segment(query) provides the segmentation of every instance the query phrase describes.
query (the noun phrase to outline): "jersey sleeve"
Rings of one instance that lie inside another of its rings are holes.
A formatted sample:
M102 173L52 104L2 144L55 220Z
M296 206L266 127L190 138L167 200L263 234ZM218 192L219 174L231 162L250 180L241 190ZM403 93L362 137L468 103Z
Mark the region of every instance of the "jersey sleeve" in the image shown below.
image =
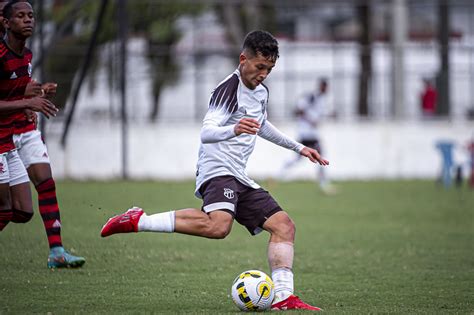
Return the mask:
M275 144L290 150L292 150L298 153L304 148L304 146L290 138L286 135L280 131L269 121L265 120L261 126L258 133L259 136Z
M227 125L227 123L232 114L238 109L237 93L239 81L237 75L233 74L222 82L214 91L211 96L208 110L203 121L203 126L201 130L201 141L204 143L212 143L229 139L235 136L234 125Z

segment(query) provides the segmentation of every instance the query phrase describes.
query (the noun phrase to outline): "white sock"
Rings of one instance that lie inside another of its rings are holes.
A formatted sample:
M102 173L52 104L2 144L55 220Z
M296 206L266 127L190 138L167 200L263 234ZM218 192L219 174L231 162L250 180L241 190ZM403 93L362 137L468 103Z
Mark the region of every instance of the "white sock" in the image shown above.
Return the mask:
M291 269L285 268L279 268L272 271L272 279L274 283L275 289L275 297L273 301L273 304L277 303L286 299L293 294L294 290L293 273Z
M138 224L138 231L159 232L164 232L169 233L174 232L175 226L175 211L169 211L161 213L150 215L143 214L140 218Z

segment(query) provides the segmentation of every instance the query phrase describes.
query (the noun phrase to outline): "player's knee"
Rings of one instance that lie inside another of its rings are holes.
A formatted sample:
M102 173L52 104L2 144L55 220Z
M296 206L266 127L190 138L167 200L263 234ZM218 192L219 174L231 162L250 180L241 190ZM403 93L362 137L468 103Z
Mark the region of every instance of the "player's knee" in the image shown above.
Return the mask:
M0 197L0 209L11 209L12 207L11 201L9 197L8 198L4 198L2 197L4 196Z
M296 227L292 219L287 216L287 217L283 219L278 223L274 232L276 234L281 238L285 240L290 242L294 241L294 239L296 231Z
M284 225L284 229L286 230L285 234L293 237L294 238L296 231L296 227L293 221L289 217L288 219Z
M230 234L230 229L226 227L220 227L215 229L214 230L211 234L213 239L223 239Z
M232 227L233 219L231 215L226 212L220 211L213 211L209 216L209 220L207 221L206 228L205 237L213 239L224 239L230 232Z
M16 210L13 211L13 216L11 221L15 223L25 223L29 222L32 218L33 216L33 212L27 212Z
M231 229L231 225L226 224L225 222L221 222L219 221L215 222L211 220L207 227L206 232L206 237L213 239L224 239L230 233Z

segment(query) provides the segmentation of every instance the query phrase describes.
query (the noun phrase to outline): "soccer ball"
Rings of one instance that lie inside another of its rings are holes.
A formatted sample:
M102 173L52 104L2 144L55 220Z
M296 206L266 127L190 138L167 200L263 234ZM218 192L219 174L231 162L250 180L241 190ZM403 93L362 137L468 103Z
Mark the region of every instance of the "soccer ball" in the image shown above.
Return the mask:
M232 299L239 309L243 311L257 311L266 310L270 308L275 295L273 282L269 276L263 272L258 270L248 270L237 276L233 283L231 290Z

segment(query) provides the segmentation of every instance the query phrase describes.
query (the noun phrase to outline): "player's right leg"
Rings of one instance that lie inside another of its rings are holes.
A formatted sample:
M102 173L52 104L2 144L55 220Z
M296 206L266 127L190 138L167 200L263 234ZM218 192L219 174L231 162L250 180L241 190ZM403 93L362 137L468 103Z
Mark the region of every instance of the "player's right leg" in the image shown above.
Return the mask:
M11 204L9 184L10 179L9 178L9 173L7 159L6 157L7 153L2 153L4 154L0 154L0 231L2 231L11 220L13 215Z
M7 153L7 160L9 172L9 181L11 198L13 215L12 222L17 223L26 223L30 221L33 215L33 208L31 198L30 184L27 172L16 150L13 150Z
M13 215L13 212L11 208L9 186L8 179L7 182L1 183L0 184L0 230L1 232L12 219Z
M216 239L221 239L228 235L231 229L233 221L233 216L229 213L225 211L214 211L208 214L198 209L191 208L146 215L142 209L137 207L133 207L122 214L110 218L101 230L101 236L106 237L114 234L136 232L154 232L171 233L173 232Z
M149 216L144 213L142 209L135 207L122 214L109 219L102 229L101 234L104 237L114 234L122 233L148 231L155 232L173 232L215 239L221 239L226 237L230 233L232 226L234 217L234 213L238 199L239 183L233 176L221 176L210 179L200 187L199 191L203 199L203 206L202 210L191 208L154 214Z
M19 183L11 182L10 185L10 191L12 204L13 214L12 222L17 223L26 223L30 221L33 216L33 208L31 199L31 195L30 184L27 177L26 179L28 181Z

